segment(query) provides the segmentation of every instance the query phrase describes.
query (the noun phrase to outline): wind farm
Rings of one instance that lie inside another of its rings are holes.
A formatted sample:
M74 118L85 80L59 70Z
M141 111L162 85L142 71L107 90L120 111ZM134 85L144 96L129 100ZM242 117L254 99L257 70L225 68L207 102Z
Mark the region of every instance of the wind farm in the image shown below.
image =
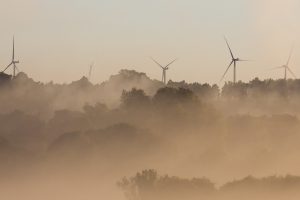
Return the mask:
M236 0L220 1L198 0L110 1L11 0L1 2L0 11L1 30L0 35L0 200L253 200L296 200L300 199L300 37L300 2L296 0L261 1L249 0Z
M226 43L226 45L230 54L231 60L229 64L221 78L219 82L220 83L223 81L231 67L233 68L233 79L232 83L236 84L237 80L237 64L240 62L247 62L251 60L240 59L234 55L232 50L226 37L224 35L224 39ZM19 64L19 61L15 59L15 40L13 36L13 45L12 56L12 60L9 65L6 66L2 72L3 73L7 71L11 66L12 70L12 78L16 77L16 72L20 70L18 68L15 64ZM284 80L287 80L287 73L290 73L294 78L298 77L294 73L289 66L292 55L294 49L294 45L291 50L287 61L285 65L279 66L271 69L273 70L284 69ZM162 69L162 75L161 82L165 85L167 85L168 80L167 79L167 72L172 64L178 60L177 58L173 60L169 63L166 65L162 65L154 59L150 57L151 60ZM88 80L91 80L93 69L95 64L93 61L89 66L89 70L87 76Z

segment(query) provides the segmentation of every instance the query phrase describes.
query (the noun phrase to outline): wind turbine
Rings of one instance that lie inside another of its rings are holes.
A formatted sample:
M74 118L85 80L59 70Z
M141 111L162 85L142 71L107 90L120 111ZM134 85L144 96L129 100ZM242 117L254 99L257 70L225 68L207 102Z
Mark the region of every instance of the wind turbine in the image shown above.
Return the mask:
M18 70L17 66L15 65L19 63L19 61L17 60L15 60L15 51L14 36L13 38L13 46L12 59L11 63L1 72L3 73L11 66L13 66L13 79L16 75L16 70Z
M92 71L95 64L94 62L90 65L89 69L88 80L91 81Z
M177 59L177 58L165 66L163 66L155 60L152 58L150 59L153 60L157 65L161 67L163 72L162 73L162 82L166 85L167 80L166 79L166 72L169 68L170 65L174 63Z
M289 66L290 61L294 48L294 46L293 46L290 51L290 53L286 64L278 67L272 68L275 69L284 69L284 80L287 80L287 72L289 72L294 78L298 78L296 76L292 71Z
M228 41L224 35L224 38L226 42L228 48L232 59L230 63L225 72L220 80L220 82L223 80L228 71L232 65L233 63L233 83L236 83L236 72L237 62L247 61L249 60L244 60L239 58L235 58L233 54L229 44Z

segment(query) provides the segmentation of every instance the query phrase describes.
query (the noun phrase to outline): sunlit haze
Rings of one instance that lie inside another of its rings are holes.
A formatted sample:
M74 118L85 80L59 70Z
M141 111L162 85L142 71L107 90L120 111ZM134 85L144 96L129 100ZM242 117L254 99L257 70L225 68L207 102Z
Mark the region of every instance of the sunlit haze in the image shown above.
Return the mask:
M0 200L200 200L300 200L300 34L300 0L5 0L0 0L0 194Z

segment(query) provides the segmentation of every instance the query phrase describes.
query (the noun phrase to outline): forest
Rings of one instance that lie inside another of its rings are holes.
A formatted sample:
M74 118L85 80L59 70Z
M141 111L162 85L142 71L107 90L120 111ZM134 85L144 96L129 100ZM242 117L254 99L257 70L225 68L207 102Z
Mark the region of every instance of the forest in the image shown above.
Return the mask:
M285 192L296 192L300 182L299 155L300 124L298 118L300 111L300 80L260 80L256 78L247 83L239 82L235 84L228 82L221 88L215 85L169 81L166 86L159 81L151 79L144 73L124 69L104 82L93 85L86 77L68 84L44 83L34 81L23 73L19 73L14 79L1 81L0 90L0 176L1 194L10 196L13 189L10 184L19 189L20 193L36 192L36 188L40 188L41 194L54 188L65 186L61 192L68 198L69 192L78 186L78 191L90 191L107 193L106 198L135 200L154 199L198 199L205 198L215 199L221 196L228 199L243 197L243 193L261 194L262 199L268 191L281 192L276 197L284 197ZM98 183L99 188L85 188L81 185L86 182ZM177 176L159 175L157 171L163 174L173 174ZM135 177L121 178L136 173ZM286 191L282 185L288 185ZM62 181L57 185L57 178Z
M190 200L199 199L267 199L297 199L292 197L286 198L291 194L294 196L299 195L300 181L300 177L288 175L286 176L272 176L260 178L249 176L242 179L229 182L219 187L205 177L201 178L193 178L189 179L166 175L160 175L154 170L143 170L143 171L130 178L124 178L118 182L118 186L123 190L125 195L128 200L135 200L154 199L158 200L169 199L192 199Z

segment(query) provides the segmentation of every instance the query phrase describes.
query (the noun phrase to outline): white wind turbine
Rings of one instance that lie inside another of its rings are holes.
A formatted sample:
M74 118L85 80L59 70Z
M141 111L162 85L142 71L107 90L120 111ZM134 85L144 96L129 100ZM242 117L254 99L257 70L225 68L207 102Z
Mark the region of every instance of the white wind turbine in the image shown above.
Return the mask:
M235 56L234 56L229 44L225 36L224 37L225 40L231 56L232 61L231 59L231 61L225 72L220 80L220 82L223 80L228 71L232 65L233 63L233 83L236 83L236 72L237 62L250 61L248 60L244 60L239 58L235 58Z
M293 71L290 69L289 65L290 61L293 51L294 47L292 47L290 51L290 53L287 61L286 64L283 65L278 67L272 68L273 70L276 69L284 69L284 80L287 80L287 72L288 72L295 78L297 78Z
M13 66L13 79L16 75L16 70L18 70L17 66L15 65L19 63L19 61L17 60L15 60L15 47L14 36L13 38L13 46L12 59L11 63L1 72L5 72L10 66Z
M163 66L155 60L152 58L151 58L156 64L162 68L162 82L166 85L167 82L166 71L169 70L169 66L174 63L177 59L174 60L165 66Z

